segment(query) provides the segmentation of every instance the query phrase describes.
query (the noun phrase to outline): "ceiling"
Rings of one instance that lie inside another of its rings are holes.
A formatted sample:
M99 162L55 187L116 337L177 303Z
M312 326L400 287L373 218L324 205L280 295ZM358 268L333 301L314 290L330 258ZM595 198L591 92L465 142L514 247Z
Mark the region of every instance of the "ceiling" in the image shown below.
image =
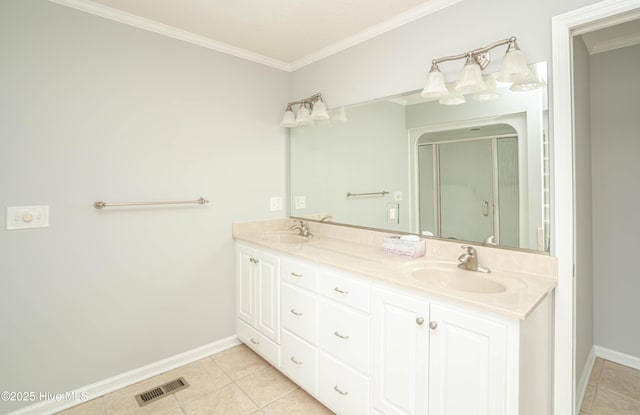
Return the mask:
M294 70L453 4L462 0L404 0L382 1L357 0L172 0L49 0L51 1L128 24L288 71Z

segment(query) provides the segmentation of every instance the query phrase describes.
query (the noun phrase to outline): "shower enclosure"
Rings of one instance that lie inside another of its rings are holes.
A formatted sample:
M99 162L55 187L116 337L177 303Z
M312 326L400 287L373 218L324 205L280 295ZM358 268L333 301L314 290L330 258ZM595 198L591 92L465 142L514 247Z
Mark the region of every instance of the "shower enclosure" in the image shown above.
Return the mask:
M444 132L425 133L417 140L419 208L419 230L423 234L482 243L493 243L505 246L519 247L519 210L518 141L516 130L506 123L486 127Z

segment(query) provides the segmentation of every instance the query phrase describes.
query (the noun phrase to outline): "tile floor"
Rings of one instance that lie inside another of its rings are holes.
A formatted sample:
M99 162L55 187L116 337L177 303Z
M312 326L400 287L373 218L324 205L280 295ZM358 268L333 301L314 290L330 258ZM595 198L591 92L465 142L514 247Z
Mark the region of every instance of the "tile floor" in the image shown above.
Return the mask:
M597 357L588 382L581 409L580 415L640 415L640 371L632 368L599 358Z
M162 374L61 412L57 415L227 415L248 415L252 414L283 415L297 414L312 415L333 414L329 410L317 401L244 345L240 345L209 357ZM134 396L182 375L190 386L185 389L140 408Z

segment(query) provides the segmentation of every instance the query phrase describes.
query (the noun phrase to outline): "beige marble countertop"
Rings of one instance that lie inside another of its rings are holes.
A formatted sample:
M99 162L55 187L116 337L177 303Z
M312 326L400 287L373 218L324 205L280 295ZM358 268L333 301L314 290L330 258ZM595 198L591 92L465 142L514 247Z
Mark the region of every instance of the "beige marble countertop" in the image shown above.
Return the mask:
M412 276L412 272L427 264L441 264L455 270L456 259L463 252L459 243L427 238L427 254L423 257L415 259L389 255L382 252L382 239L395 233L366 230L316 222L307 222L313 237L303 244L276 243L266 241L261 237L267 232L286 231L293 222L290 218L238 223L233 224L233 237L237 240L244 241L295 257L361 275L398 286L481 308L514 318L525 319L545 297L555 289L557 278L557 259L545 254L508 250L490 247L476 246L480 263L489 267L492 273L484 274L465 271L470 277L477 276L501 283L506 287L506 291L498 293L477 293L452 289L444 285Z

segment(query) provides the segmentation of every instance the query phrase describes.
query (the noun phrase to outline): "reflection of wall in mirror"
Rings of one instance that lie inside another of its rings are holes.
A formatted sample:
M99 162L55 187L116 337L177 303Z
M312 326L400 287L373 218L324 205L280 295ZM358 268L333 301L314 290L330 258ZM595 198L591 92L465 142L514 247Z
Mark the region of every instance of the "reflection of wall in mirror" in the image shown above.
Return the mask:
M316 219L330 214L332 222L402 231L409 231L406 131L404 106L388 101L382 101L345 109L349 120L345 123L331 121L320 123L313 127L291 129L291 201L297 196L306 196L306 208L298 209L292 203L290 215ZM388 220L388 210L391 203L399 205L399 220ZM380 192L385 190L390 193L385 195L346 197L346 193L363 193ZM396 192L404 195L403 200L395 201Z

